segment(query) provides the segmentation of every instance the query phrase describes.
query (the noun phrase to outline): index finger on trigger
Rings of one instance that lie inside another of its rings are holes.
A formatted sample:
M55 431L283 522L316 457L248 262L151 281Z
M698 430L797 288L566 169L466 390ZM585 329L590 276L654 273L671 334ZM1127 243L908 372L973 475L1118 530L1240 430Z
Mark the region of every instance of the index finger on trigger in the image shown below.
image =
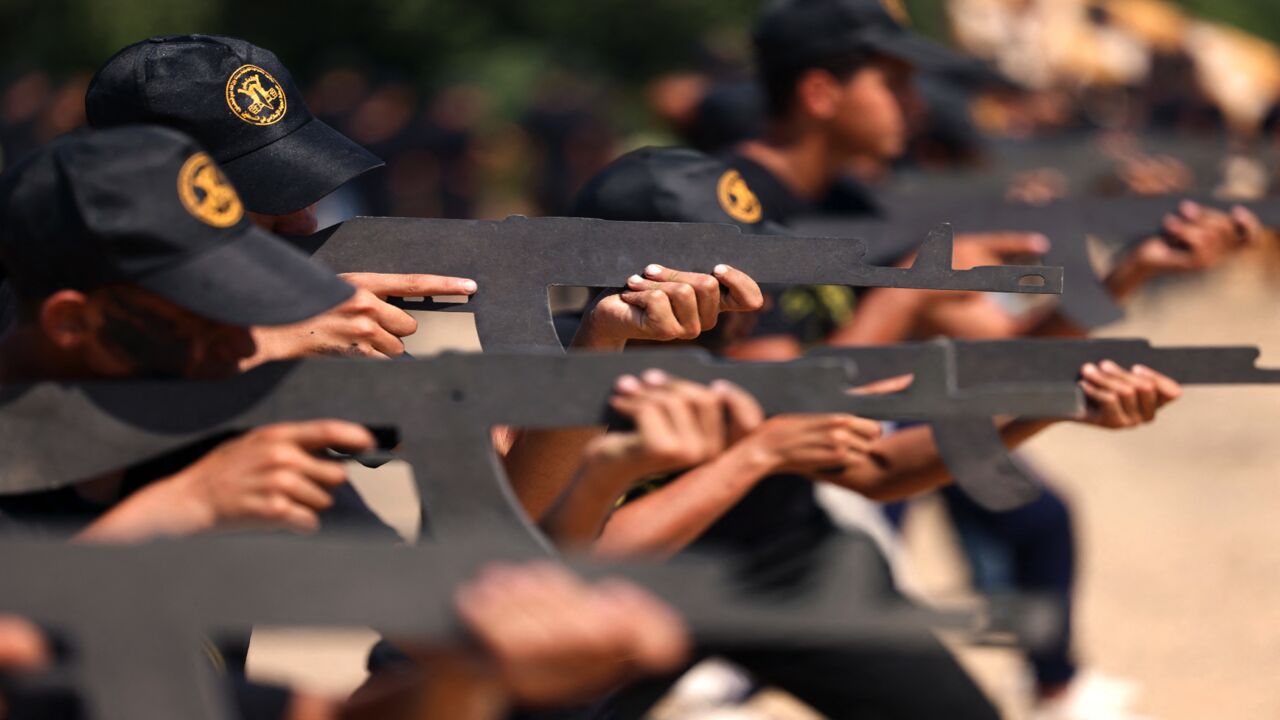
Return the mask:
M349 450L368 450L376 447L376 440L370 431L361 425L345 421L328 419L287 424L284 436L304 449L315 450L330 448Z
M471 295L479 288L473 279L425 274L353 273L341 276L347 281L384 299L388 297L426 297L444 295Z

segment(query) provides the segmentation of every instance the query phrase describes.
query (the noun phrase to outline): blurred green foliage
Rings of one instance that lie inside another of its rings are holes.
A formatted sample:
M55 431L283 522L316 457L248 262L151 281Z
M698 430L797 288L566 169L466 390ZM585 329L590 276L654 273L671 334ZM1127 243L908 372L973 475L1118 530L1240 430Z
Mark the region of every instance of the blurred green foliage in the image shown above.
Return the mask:
M549 68L562 67L587 77L606 78L620 91L632 90L656 73L697 63L707 44L729 54L746 52L746 31L761 0L177 0L0 0L0 73L38 67L59 71L95 68L120 47L149 35L199 31L237 35L276 50L299 75L308 76L329 65L353 62L397 73L400 78L430 88L444 81L469 80L483 82L500 97L516 98L529 92L532 81ZM1280 41L1280 17L1275 0L1178 0L1181 4L1206 16L1228 21ZM936 37L945 36L944 0L906 0L919 30Z
M758 0L211 0L164 2L155 0L0 0L0 69L23 65L62 70L97 66L119 47L150 35L196 31L237 35L271 48L303 73L331 63L353 60L398 69L407 79L429 84L446 77L483 75L487 64L516 60L532 66L554 63L582 71L607 74L629 82L690 62L709 27L744 28L753 14Z

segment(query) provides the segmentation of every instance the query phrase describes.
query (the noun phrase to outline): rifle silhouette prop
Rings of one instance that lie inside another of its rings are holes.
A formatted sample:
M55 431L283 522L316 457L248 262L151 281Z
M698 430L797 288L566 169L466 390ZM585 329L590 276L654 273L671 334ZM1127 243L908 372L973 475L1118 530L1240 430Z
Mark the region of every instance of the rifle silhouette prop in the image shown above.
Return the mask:
M1164 216L1177 213L1183 199L1224 211L1237 204L1252 210L1266 227L1280 227L1280 201L1274 198L1236 203L1206 196L1120 197L1085 197L1061 200L1040 206L1003 202L959 201L955 198L941 196L928 198L913 195L885 198L889 219L853 219L834 217L808 217L793 224L798 233L862 238L867 245L869 262L891 263L915 251L918 240L928 229L947 222L960 234L1002 231L1037 232L1049 237L1053 243L1043 262L1064 268L1064 284L1061 302L1062 312L1077 325L1089 330L1120 320L1124 313L1098 277L1085 237L1097 236L1125 253L1141 240L1161 233Z
M218 382L120 381L18 385L0 388L0 494L15 494L64 487L155 459L201 442L277 422L332 418L359 423L399 439L396 455L412 466L432 536L443 539L465 533L477 522L500 526L538 541L541 537L518 506L492 447L490 431L495 424L535 429L604 425L616 378L654 368L694 381L729 380L755 395L768 413L846 412L879 419L922 420L1013 415L1041 417L1068 417L1083 407L1080 392L1074 383L956 391L947 346L923 344L907 354L898 371L916 373L916 381L904 392L888 395L855 395L848 392L858 377L857 359L818 358L786 363L731 363L712 361L706 353L677 351L613 354L544 352L539 354L455 354L390 363L326 359L271 364L239 376ZM967 450L979 456L1004 455L1003 444L972 447ZM955 436L963 445L968 428L982 423L956 423ZM971 489L978 498L991 495L979 480Z
M719 263L728 263L765 285L808 284L1055 294L1063 289L1061 267L982 267L969 270L952 270L952 240L948 228L925 229L918 259L910 269L866 264L863 241L851 238L817 238L744 234L734 225L619 222L576 218L509 218L504 221L427 220L360 217L294 242L338 272L431 273L473 278L481 289L464 304L413 302L402 305L410 309L474 312L477 331L485 350L559 346L546 293L551 286L624 288L628 277L652 263L688 271L709 272Z
M75 689L91 720L229 720L234 717L204 651L201 638L248 630L254 624L318 627L373 627L386 635L437 648L465 648L467 639L453 611L454 590L481 567L496 560L522 561L538 554L501 533L473 526L471 535L453 541L405 548L348 540L332 541L253 537L187 540L138 546L79 546L14 539L0 540L0 611L30 618L69 646L71 658L45 676L6 682L10 702ZM695 642L706 648L889 645L908 653L930 642L932 629L960 630L976 641L999 641L1010 635L1034 644L1052 641L1058 608L1038 600L1005 599L988 610L941 612L917 607L891 593L870 545L837 540L823 555L802 592L785 597L763 595L735 581L726 564L705 559L658 565L574 565L581 574L629 578L666 600L684 619Z
M1068 197L1092 195L1114 195L1127 191L1119 174L1125 158L1103 150L1097 133L1075 133L1049 139L994 140L983 143L984 158L978 167L965 167L954 170L906 170L895 172L889 187L894 194L911 195L924 198L944 196L978 202L1005 196L1018 179L1033 171L1051 170L1066 182L1064 189ZM1132 149L1148 157L1172 157L1187 166L1194 176L1189 192L1201 195L1211 194L1224 183L1224 160L1231 151L1220 139L1199 140L1182 135L1145 132ZM1264 167L1275 167L1280 158L1275 149L1269 146L1251 149L1250 156Z
M1110 360L1126 368L1141 364L1187 385L1280 385L1280 368L1258 368L1259 350L1255 347L1153 347L1148 341L1137 339L1092 339L1078 340L1030 339L997 341L935 341L927 345L936 348L940 342L947 344L955 373L954 386L962 392L978 388L1051 387L1078 382L1082 365ZM955 417L930 420L942 456L957 483L968 493L970 487L979 486L984 493L1029 501L1039 493L1039 486L1006 454L977 458L952 449L947 441L959 431L952 426L965 422ZM901 375L899 368L910 361L919 346L904 344L882 347L874 357L861 349L823 348L809 353L814 358L856 358L863 382ZM992 423L972 423L964 430L966 442L981 448L1000 442L998 432ZM985 502L990 509L1006 509L994 505ZM985 460L995 457L996 467Z

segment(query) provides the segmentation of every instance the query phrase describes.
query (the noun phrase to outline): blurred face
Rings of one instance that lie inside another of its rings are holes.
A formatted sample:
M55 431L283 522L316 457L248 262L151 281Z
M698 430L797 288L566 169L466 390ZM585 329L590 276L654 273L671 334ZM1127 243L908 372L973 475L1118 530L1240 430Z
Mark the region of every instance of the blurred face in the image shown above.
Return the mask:
M314 234L318 228L318 222L313 205L286 215L270 215L255 213L250 213L250 218L253 223L262 228L279 235L291 237L304 237Z
M110 286L84 294L74 291L61 291L45 301L42 307L40 321L46 337L63 350L77 355L89 373L96 377L127 378L213 379L231 376L239 371L240 362L254 353L256 348L249 330L205 319L147 291L127 286Z
M846 158L862 156L884 161L892 160L902 155L906 148L908 137L908 128L904 110L905 102L911 92L912 68L904 62L881 57L864 66L843 81L823 71L814 71L825 78L816 90L805 93L811 96L807 101L811 115L820 122L835 148Z

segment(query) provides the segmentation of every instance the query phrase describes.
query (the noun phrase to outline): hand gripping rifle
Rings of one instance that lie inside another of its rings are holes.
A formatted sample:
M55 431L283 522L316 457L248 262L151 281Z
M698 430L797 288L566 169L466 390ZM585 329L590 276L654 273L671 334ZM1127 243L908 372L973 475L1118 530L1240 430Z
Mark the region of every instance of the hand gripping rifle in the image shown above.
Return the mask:
M75 688L91 720L230 720L234 715L203 649L202 638L246 630L256 624L338 628L371 626L386 635L435 649L466 647L466 636L454 613L453 597L457 586L492 561L528 560L531 549L511 544L501 532L477 527L453 541L398 548L364 542L249 538L200 539L137 546L91 547L19 540L0 540L0 611L31 619L67 643L73 655L45 676L6 682L9 703ZM721 563L689 560L666 565L574 566L582 574L630 578L666 601L684 620L696 644L713 650L752 647L892 646L906 653L927 648L934 629L953 629L998 641L1009 634L1034 643L1051 642L1057 609L1043 602L1016 599L994 605L994 612L934 612L910 604L890 592L870 544L841 541L830 547L813 571L814 584L787 598L763 596L735 583Z
M963 442L973 419L1002 415L1070 417L1083 406L1075 383L957 389L946 345L920 345L903 354L897 373L916 373L916 382L904 392L888 395L855 395L848 392L859 377L856 358L816 358L787 363L723 363L698 352L490 354L457 354L391 363L322 359L273 364L218 382L112 381L18 385L0 388L0 493L12 494L64 487L154 459L203 441L277 422L333 418L362 424L398 438L396 454L413 468L433 537L444 538L465 534L477 521L505 527L528 538L539 538L512 495L490 439L491 427L554 428L602 425L617 377L655 368L691 381L731 380L756 396L768 413L846 412L879 419L927 421L960 418L954 433ZM1002 443L968 449L978 455L1004 456ZM972 478L970 488L978 497L1002 498L987 491L982 478Z
M709 273L719 263L728 263L764 285L834 285L1051 294L1062 292L1062 268L1042 267L982 267L969 270L951 269L951 234L945 227L927 232L917 262L909 269L867 264L861 240L743 234L731 225L620 222L571 218L509 218L504 221L427 220L360 217L295 242L338 272L429 273L473 278L481 289L464 304L415 303L403 305L411 309L473 312L482 346L487 350L558 346L546 292L552 286L624 288L628 277L653 263L676 269Z
M963 393L980 388L1059 387L1077 382L1084 364L1110 360L1124 367L1142 364L1185 385L1245 385L1280 384L1280 369L1258 368L1259 349L1252 347L1153 347L1148 341L1132 339L1097 339L1077 340L1029 339L997 341L948 341L954 386ZM1040 486L1006 455L974 455L970 449L1000 443L999 434L992 423L972 423L955 417L930 420L939 450L958 484L989 509L1007 509L1019 503L1012 503L1003 508L973 494L970 488L979 487L984 493L1028 502L1037 496ZM862 382L895 377L917 351L909 344L870 349L823 348L809 354L813 357L856 359ZM957 448L949 439L963 431L967 445ZM938 340L927 346L938 347Z
M1083 197L1056 201L1042 206L1003 202L960 201L947 197L888 197L889 218L853 219L834 217L809 217L792 224L798 233L863 238L868 248L868 258L877 263L891 263L915 250L917 241L928 229L949 222L958 234L1005 231L1042 233L1053 241L1051 249L1042 261L1065 269L1065 278L1061 302L1062 312L1081 328L1093 329L1119 320L1124 314L1098 276L1085 237L1094 235L1126 251L1137 242L1161 233L1164 216L1177 213L1184 198L1222 211L1238 203L1254 212L1265 227L1280 227L1280 201L1273 199L1234 203L1210 197Z

